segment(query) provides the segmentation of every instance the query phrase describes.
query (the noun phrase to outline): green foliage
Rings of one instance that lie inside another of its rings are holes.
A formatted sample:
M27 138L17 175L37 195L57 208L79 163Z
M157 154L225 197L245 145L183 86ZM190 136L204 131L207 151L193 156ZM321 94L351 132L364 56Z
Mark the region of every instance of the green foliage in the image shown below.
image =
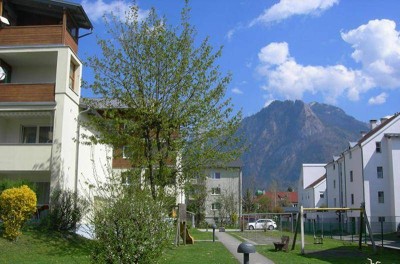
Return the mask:
M243 209L244 213L251 213L255 211L255 206L254 195L253 195L251 190L250 189L246 189L245 196L244 194L243 201Z
M171 244L172 240L173 226L166 220L167 210L162 198L160 197L156 200L153 199L149 190L130 185L125 187L119 195L112 198L103 199L102 207L97 210L95 214L94 220L96 240L94 250L92 256L93 263L156 263L161 256L166 247Z
M197 183L191 183L187 184L185 191L185 192L190 198L188 199L187 206L187 210L195 214L196 227L200 226L201 224L205 219L205 202L207 195L207 187L202 183Z
M12 188L20 187L24 185L28 186L28 187L34 191L36 191L36 187L35 184L27 180L17 180L4 179L0 180L0 192L1 194L4 190Z
M186 4L181 13L181 26L172 28L164 18L159 18L154 9L151 9L148 16L140 21L137 6L132 7L125 21L121 22L120 17L115 17L106 22L110 38L98 40L103 55L91 57L88 62L94 72L94 80L90 87L101 100L91 100L87 102L92 109L100 109L101 116L92 115L88 125L100 132L97 138L89 138L92 142L110 144L117 148L128 150L128 157L133 167L146 168L145 181L149 184L153 198L157 198L159 186L177 185L181 187L187 178L202 167L233 160L239 157L238 140L233 136L241 120L241 114L235 114L230 99L225 99L225 93L231 77L220 73L216 61L221 55L221 49L214 51L206 38L199 46L194 45L195 30L189 23L189 8Z
M36 210L36 204L37 200L36 195L28 186L24 185L20 187L8 189L3 191L0 196L0 218L3 222L4 228L4 232L3 236L11 240L16 240L21 234L21 228L25 222L29 219Z
M48 228L52 230L59 231L73 231L77 228L77 224L81 221L83 217L88 210L88 202L84 199L77 196L73 191L56 189L52 191L51 198L51 207L48 216L44 220L44 225Z

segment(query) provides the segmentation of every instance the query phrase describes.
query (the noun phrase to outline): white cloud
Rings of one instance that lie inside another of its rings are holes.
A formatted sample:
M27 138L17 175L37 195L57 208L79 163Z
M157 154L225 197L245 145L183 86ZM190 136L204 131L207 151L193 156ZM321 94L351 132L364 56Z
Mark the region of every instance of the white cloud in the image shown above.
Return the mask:
M233 92L231 93L238 94L243 94L243 90L242 92L239 88L236 87L231 90Z
M372 84L370 79L363 76L362 72L348 69L344 65L324 66L305 66L296 62L294 58L289 57L289 52L287 43L271 43L260 50L259 57L260 63L258 67L258 73L262 76L266 78L266 83L262 88L272 93L277 93L288 99L301 99L306 92L314 94L319 93L323 95L326 102L330 103L334 103L339 96L345 92L350 100L358 100L359 92L371 88ZM273 57L271 51L278 51Z
M380 94L375 97L371 97L368 102L369 105L378 105L383 104L385 103L388 96L388 94L384 92Z
M336 4L338 4L339 0L280 0L280 2L274 5L268 9L264 10L263 14L262 14L251 22L249 26L252 26L258 23L262 23L267 24L273 22L278 22L282 20L286 19L294 15L317 15Z
M342 32L341 35L344 41L350 44L355 49L351 56L357 62L361 64L363 72L373 78L376 85L377 86L388 88L395 88L399 87L400 81L400 46L399 31L396 30L396 22L389 20L384 19L380 20L371 20L366 24L359 27L348 32Z
M97 0L93 1L89 0L82 0L82 5L87 13L90 19L95 23L99 21L103 16L111 13L112 12L115 16L120 18L122 20L125 18L127 13L132 5L131 1L119 0L115 0L107 3L102 0ZM148 11L139 9L138 16L139 20L144 19L148 15Z
M358 69L352 69L340 64L324 66L314 65L301 65L290 54L287 42L271 43L261 49L258 55L259 61L257 71L266 81L261 87L271 93L278 94L288 99L301 99L305 93L321 94L326 102L333 103L341 96L345 96L350 100L359 100L359 96L372 88L385 89L400 89L400 32L396 30L396 23L390 20L373 20L350 31L341 33L343 40L351 45L354 50L350 56L361 65ZM385 103L387 97L387 93L382 93L378 96L370 99L369 104L375 104Z
M264 108L269 106L271 103L275 101L275 99L273 95L271 94L267 94L269 95L263 95L263 98L266 100L264 104Z
M231 40L236 30L237 29L232 29L228 31L226 35L226 37L228 40L229 42Z
M270 64L281 64L288 60L289 58L289 54L288 45L285 41L280 43L272 43L262 48L258 54L258 56L259 60L263 63Z

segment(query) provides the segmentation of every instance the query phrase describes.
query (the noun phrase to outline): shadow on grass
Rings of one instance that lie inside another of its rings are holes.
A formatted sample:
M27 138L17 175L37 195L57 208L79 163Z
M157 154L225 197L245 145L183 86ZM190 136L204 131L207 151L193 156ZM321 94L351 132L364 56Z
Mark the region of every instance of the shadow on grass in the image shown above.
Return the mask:
M26 227L24 231L30 235L31 239L35 240L40 243L47 245L49 250L46 250L46 254L50 255L59 256L80 256L85 255L90 256L93 245L93 241L82 237L74 233L70 232L62 232L50 231L45 228L38 226L31 226Z

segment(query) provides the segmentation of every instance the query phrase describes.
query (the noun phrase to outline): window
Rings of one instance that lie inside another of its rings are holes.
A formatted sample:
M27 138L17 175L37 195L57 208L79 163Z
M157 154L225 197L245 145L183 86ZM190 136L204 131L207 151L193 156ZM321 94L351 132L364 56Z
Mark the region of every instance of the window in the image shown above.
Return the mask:
M384 192L382 191L378 191L378 202L380 203L384 203Z
M221 177L220 172L214 172L211 176L212 179L220 179L220 175Z
M349 159L352 159L352 153L353 152L349 151Z
M381 222L385 222L385 217L380 216L379 218L378 216L378 221Z
M377 153L381 153L381 142L376 142L376 151Z
M30 143L52 143L53 135L53 127L49 126L22 126L22 137L21 142L29 144Z
M131 157L132 155L132 154L129 149L129 147L125 146L123 146L122 151L122 157L123 159L127 159Z
M75 90L76 86L76 73L77 67L71 60L70 64L69 79L69 87L71 90Z
M334 180L333 183L333 188L336 188L336 180Z
M324 192L320 192L320 198L324 198Z
M333 170L335 170L335 164L333 164Z
M220 195L221 193L221 188L217 187L216 188L212 188L211 190L211 194L214 195Z
M217 203L213 203L212 206L212 210L219 210L221 207L220 203L216 202Z
M383 167L382 166L378 166L377 169L377 178L383 178Z
M337 205L337 201L335 197L334 199L334 207L338 206Z
M354 194L351 194L351 204L354 205Z
M353 171L350 171L350 182L353 182Z

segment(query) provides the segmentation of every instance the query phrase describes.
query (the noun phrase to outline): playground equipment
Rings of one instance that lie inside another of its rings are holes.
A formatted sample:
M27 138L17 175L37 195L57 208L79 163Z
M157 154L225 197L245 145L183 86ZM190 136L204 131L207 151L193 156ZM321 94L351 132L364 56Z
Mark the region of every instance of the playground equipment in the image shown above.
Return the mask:
M186 216L186 204L179 204L178 207L178 216L176 229L175 244L177 246L179 245L180 239L181 237L184 245L189 244L194 244L194 238L190 235L187 227Z
M317 220L313 219L313 228L314 240L314 244L323 244L323 236L324 238L323 229L323 217L322 215L321 228L321 234L317 236L316 233L316 229L315 224L316 226L316 221Z
M298 219L295 232L292 246L292 250L294 250L298 231L300 225L301 241L301 253L304 254L305 243L304 238L304 211L318 212L333 211L339 212L354 211L360 211L359 238L359 249L361 249L362 243L362 235L364 223L366 225L372 245L374 253L376 250L376 245L374 240L369 222L363 205L359 208L303 208L303 206L300 207L300 211L298 215Z

